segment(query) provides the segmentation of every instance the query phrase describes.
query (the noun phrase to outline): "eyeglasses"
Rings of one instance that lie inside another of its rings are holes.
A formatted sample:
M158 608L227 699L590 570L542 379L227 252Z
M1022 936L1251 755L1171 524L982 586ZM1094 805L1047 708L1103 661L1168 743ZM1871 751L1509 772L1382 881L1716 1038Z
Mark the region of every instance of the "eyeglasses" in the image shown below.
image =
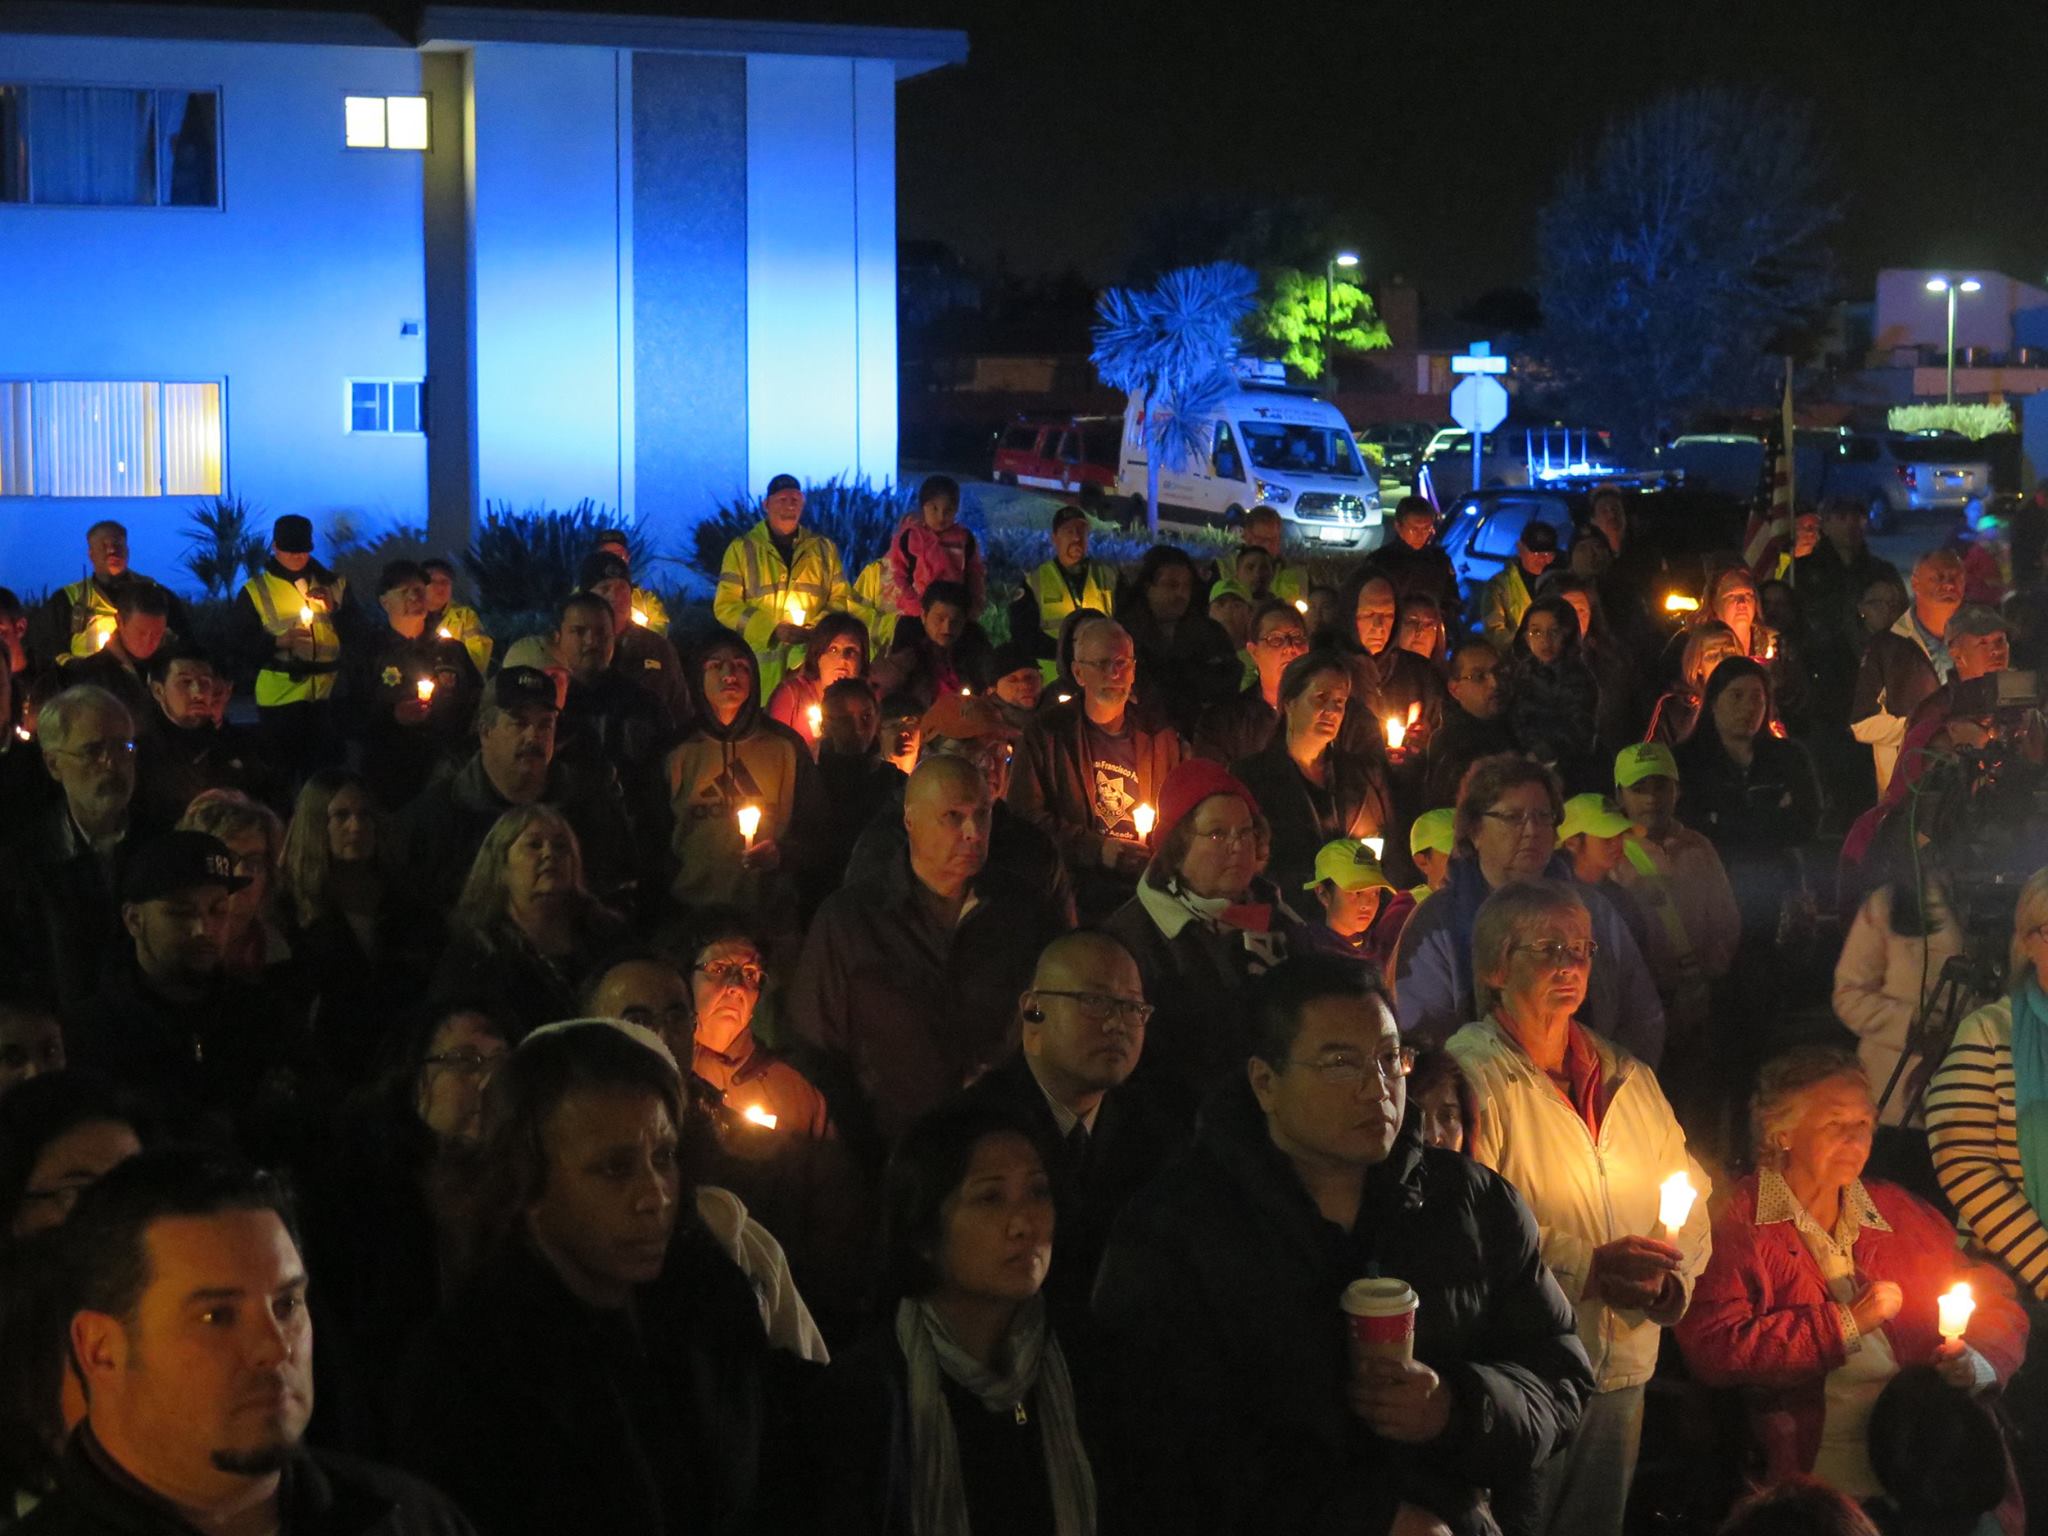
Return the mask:
M750 990L759 990L765 980L765 972L759 964L740 962L725 962L694 967L695 972L704 976L715 986L741 987Z
M1405 1078L1412 1072L1416 1052L1410 1047L1388 1047L1369 1059L1352 1053L1339 1052L1312 1059L1289 1058L1290 1063L1318 1073L1326 1083L1338 1086L1355 1086L1364 1080L1368 1072L1376 1072L1381 1081L1390 1084Z
M1106 676L1112 678L1119 678L1131 675L1135 670L1135 659L1129 656L1121 656L1105 659L1075 658L1073 666L1097 668Z
M1114 1020L1136 1029L1143 1029L1156 1010L1144 1001L1113 994L1073 990L1034 989L1032 996L1065 998L1075 1001L1086 1019L1099 1026L1106 1026Z
M1285 653L1305 653L1308 648L1307 638L1297 631L1291 629L1270 634L1256 642L1262 647Z
M117 761L124 761L133 757L136 751L136 743L132 738L94 742L80 748L68 747L57 749L57 754L79 758L95 767L106 768L111 766Z
M1559 819L1552 811L1547 810L1505 811L1489 810L1482 813L1483 817L1494 820L1520 831L1554 829Z
M456 1073L464 1077L487 1078L503 1060L507 1053L502 1051L486 1053L471 1049L461 1049L426 1057L422 1065Z
M1241 828L1206 831L1196 831L1193 836L1197 842L1204 843L1211 849L1219 851L1254 845L1258 835L1256 826L1246 826Z
M1510 946L1511 952L1526 952L1539 956L1546 966L1562 968L1569 964L1574 967L1590 965L1599 948L1597 942L1588 940L1570 944L1554 941Z

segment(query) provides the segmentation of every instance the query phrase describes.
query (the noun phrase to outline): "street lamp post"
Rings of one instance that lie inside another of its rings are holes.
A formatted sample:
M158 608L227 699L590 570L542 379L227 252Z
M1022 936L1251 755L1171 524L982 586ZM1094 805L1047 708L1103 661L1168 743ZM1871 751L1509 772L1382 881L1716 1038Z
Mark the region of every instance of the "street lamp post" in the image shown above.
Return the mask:
M1334 401L1335 392L1333 375L1332 338L1334 327L1334 274L1336 268L1354 269L1359 265L1359 256L1354 252L1346 250L1334 253L1326 262L1325 279L1325 321L1323 339L1323 374L1325 386Z
M1958 293L1975 293L1981 289L1981 282L1974 278L1966 277L1954 282L1944 275L1935 275L1925 283L1927 291L1946 295L1946 404L1952 407L1955 403L1955 331L1957 300Z

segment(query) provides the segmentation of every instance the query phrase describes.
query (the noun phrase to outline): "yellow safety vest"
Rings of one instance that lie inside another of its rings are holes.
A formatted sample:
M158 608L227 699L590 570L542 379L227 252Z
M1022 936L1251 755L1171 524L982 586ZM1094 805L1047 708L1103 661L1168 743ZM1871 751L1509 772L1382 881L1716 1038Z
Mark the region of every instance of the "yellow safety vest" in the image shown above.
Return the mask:
M328 699L333 693L342 648L334 616L345 598L346 581L339 576L318 602L311 597L306 576L290 582L266 569L250 579L243 589L250 597L264 628L276 643L275 658L280 663L292 662L327 669L308 676L266 667L258 671L254 693L258 706L266 708Z
M871 562L859 572L850 590L847 611L867 625L869 631L871 652L877 657L888 654L900 616L896 608L895 595L886 557Z
M485 630L475 609L467 606L450 603L437 623L437 636L460 641L470 656L480 676L487 675L489 661L494 649L494 640Z
M1309 583L1305 568L1279 560L1275 565L1275 569L1269 592L1274 599L1294 604L1305 599Z
M96 654L112 636L117 626L117 614L115 604L93 579L88 579L69 584L61 590L70 604L70 637L67 656L59 658L60 664L71 657L82 657Z
M1042 631L1047 638L1056 642L1063 624L1072 613L1084 608L1110 615L1113 607L1116 577L1113 568L1104 562L1088 561L1084 568L1082 588L1078 600L1055 559L1044 563L1031 574L1029 587L1037 607ZM1056 678L1058 669L1056 658L1040 662L1041 677L1048 683Z
M789 608L792 603L803 607L806 627L829 611L848 611L850 595L839 552L831 540L799 527L789 563L777 550L764 520L726 547L713 600L714 616L722 626L740 632L759 660L763 698L771 694L784 672L802 664L802 646L775 645L771 639L777 626L790 621Z
M631 607L644 618L644 627L656 634L666 635L670 626L670 619L664 604L660 597L650 590L633 586L631 598Z

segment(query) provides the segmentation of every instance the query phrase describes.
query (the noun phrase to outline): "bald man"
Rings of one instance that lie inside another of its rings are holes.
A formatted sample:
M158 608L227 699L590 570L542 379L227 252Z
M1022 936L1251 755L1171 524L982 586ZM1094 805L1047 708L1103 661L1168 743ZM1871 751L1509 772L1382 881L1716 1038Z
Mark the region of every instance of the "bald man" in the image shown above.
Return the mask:
M877 1165L912 1120L956 1094L1013 1046L1016 999L1029 983L1040 948L1066 925L1045 895L986 865L991 808L988 787L974 762L942 755L921 761L907 783L903 816L907 847L884 871L848 882L825 900L812 924L790 993L790 1013L806 1072L825 1092L846 1140Z
M1142 1055L1150 1010L1136 963L1120 942L1104 934L1078 931L1053 940L1039 956L1029 986L1017 1001L1021 1048L973 1086L969 1096L999 1108L1033 1131L1052 1176L1057 1215L1056 1258L1045 1289L1057 1333L1064 1340L1077 1340L1088 1325L1088 1303L1096 1268L1113 1221L1125 1202L1180 1150L1182 1139L1173 1123L1130 1078Z

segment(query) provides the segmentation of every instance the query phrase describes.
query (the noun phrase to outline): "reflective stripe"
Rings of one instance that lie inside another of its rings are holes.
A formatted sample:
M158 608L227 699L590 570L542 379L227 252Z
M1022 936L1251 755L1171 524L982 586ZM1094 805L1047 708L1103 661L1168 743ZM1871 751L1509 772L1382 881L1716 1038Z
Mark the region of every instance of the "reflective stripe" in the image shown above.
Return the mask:
M1033 595L1039 611L1041 629L1050 638L1056 639L1066 618L1080 608L1091 608L1108 615L1113 605L1115 577L1109 567L1101 562L1089 561L1085 567L1080 598L1075 597L1056 561L1042 563L1033 574Z
M69 618L71 635L68 647L69 656L91 656L102 648L115 629L117 621L115 603L91 579L70 583L62 591L70 606Z
M300 612L310 603L304 578L289 583L266 569L250 579L244 587L266 632L276 641L275 657L279 662L294 661L333 668L340 660L340 639L333 615L345 599L345 581L337 577L326 603L312 604L314 616L310 625L301 623ZM334 690L334 671L299 677L267 667L258 671L254 693L258 707L273 707L329 698Z

